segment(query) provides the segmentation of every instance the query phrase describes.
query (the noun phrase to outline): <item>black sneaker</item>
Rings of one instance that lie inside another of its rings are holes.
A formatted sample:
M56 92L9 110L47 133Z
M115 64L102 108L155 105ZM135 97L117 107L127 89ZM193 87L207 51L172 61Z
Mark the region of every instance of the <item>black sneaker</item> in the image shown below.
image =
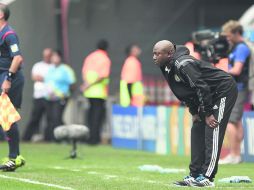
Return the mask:
M215 187L215 183L212 181L211 181L202 174L201 174L192 182L191 186L198 187Z
M191 176L187 176L181 181L177 181L173 183L174 185L179 186L191 186L191 183L195 181L195 180L196 179Z
M2 170L6 172L14 171L19 167L23 167L21 166L25 165L25 161L24 156L23 158L20 154L16 159L10 159L8 158L4 159L3 163L4 164L0 165L0 170Z

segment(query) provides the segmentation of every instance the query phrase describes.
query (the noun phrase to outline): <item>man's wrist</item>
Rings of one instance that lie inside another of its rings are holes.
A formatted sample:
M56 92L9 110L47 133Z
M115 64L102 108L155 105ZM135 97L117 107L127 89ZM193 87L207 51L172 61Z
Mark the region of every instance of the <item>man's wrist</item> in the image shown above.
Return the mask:
M12 81L14 77L15 73L8 71L8 72L5 77L5 81L6 80L10 82L12 82Z
M213 110L210 110L205 112L205 116L208 117L212 115L213 115Z

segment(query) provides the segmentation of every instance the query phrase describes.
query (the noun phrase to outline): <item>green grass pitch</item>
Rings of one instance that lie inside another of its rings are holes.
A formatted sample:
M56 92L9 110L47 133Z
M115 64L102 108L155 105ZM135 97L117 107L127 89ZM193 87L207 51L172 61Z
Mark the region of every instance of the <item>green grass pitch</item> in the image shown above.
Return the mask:
M74 190L152 190L161 190L174 189L178 190L185 189L194 189L190 187L182 188L172 186L173 181L181 179L188 174L188 169L189 157L168 155L168 156L157 155L153 153L149 153L145 152L115 149L109 146L87 146L80 144L78 146L78 154L79 158L75 159L66 159L69 155L71 147L66 144L21 144L22 155L25 157L27 162L25 166L12 173L0 172L0 190L55 190L59 189ZM254 163L243 163L238 165L234 165L220 166L217 176L215 189L247 189L245 190L254 189L254 183L244 184L245 183L235 184L218 183L217 179L237 175L249 176L254 181ZM154 172L148 172L140 171L138 167L145 164L158 165L164 168L173 168L186 169L186 173L169 174L165 174ZM0 157L6 156L7 150L7 143L1 143L0 148Z

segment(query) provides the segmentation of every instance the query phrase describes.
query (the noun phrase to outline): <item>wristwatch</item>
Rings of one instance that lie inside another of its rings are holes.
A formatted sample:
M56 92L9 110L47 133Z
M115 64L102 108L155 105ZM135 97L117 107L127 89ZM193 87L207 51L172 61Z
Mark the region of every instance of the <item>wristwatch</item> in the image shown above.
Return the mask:
M10 82L12 82L12 81L14 77L15 73L8 71L8 72L5 77L5 81L6 80Z

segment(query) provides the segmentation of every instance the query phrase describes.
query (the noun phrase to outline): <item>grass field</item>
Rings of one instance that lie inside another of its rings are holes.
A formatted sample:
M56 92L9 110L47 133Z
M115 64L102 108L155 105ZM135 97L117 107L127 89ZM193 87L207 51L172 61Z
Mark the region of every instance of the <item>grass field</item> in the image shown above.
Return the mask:
M102 190L106 189L113 190L146 190L187 189L172 186L172 182L179 179L188 174L188 167L189 157L171 156L164 156L143 152L115 149L109 146L101 146L93 147L82 145L78 145L78 150L79 158L73 160L65 158L69 155L70 145L62 144L21 144L22 154L26 159L27 165L11 173L0 172L0 190L37 190L62 189L71 190L75 189L80 190ZM240 175L249 176L253 181L254 177L254 163L244 163L237 165L220 166L219 172L216 180L216 189L254 189L254 183L246 184L225 184L217 182L218 179L235 175ZM165 168L173 168L186 169L186 173L169 174L165 174L154 172L139 171L138 167L145 164L158 165ZM1 148L0 157L6 156L7 150L7 144L1 143L0 148Z

